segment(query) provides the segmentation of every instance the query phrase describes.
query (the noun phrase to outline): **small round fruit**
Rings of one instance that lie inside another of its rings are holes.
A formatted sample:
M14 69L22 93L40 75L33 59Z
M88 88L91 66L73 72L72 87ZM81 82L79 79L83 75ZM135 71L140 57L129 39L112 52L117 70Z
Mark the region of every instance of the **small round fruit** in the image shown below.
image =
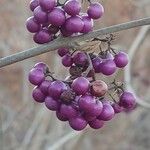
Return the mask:
M72 58L70 54L67 54L63 56L62 59L62 64L66 67L70 67L73 63L73 62Z
M74 91L77 95L84 95L89 89L90 84L88 80L86 78L82 77L77 77L79 78L76 78L73 82L71 86Z
M42 70L40 69L35 68L31 69L29 73L28 78L31 84L32 83L34 85L39 85L45 80L45 76Z
M95 73L100 73L101 71L100 65L102 61L102 59L98 57L94 57L96 58L92 59L93 69L94 67Z
M55 111L59 109L60 105L61 104L57 101L59 100L54 100L52 97L48 96L45 98L45 106L50 110Z
M56 4L56 0L39 0L39 3L42 9L46 11L52 11L54 8Z
M29 18L28 18L26 22L26 27L29 32L34 33L38 32L40 30L41 26L35 19L33 16Z
M59 27L53 26L54 25L49 25L48 27L48 31L53 34L55 34L59 31Z
M48 69L48 66L44 63L43 62L39 62L35 64L34 67L35 68L43 70L43 71L45 74Z
M104 121L98 119L94 119L96 120L93 120L89 122L89 126L94 129L99 129L103 127L104 125Z
M105 121L109 121L110 120L114 117L115 113L113 107L108 103L103 103L103 108L101 113L98 117L98 119Z
M120 96L120 100L119 105L127 109L130 109L134 108L136 104L136 100L133 94L129 92L122 92L124 93Z
M88 122L96 119L96 116L90 116L89 114L85 113L83 115L84 119Z
M75 0L69 0L64 4L64 8L65 12L69 15L74 16L78 15L81 9L81 3L80 5L79 1Z
M57 52L59 55L59 56L63 57L65 55L69 53L69 49L67 48L59 48Z
M45 100L45 96L41 91L39 88L39 87L36 86L33 90L32 92L32 96L35 101L41 103L43 103Z
M104 13L104 9L102 5L99 3L91 3L89 7L87 12L89 17L93 19L97 19L101 18Z
M40 85L39 87L42 92L46 95L48 95L48 89L50 85L52 82L53 81L48 80L44 80Z
M80 131L84 129L87 125L87 123L85 119L82 117L79 116L75 117L69 120L69 123L71 127L75 130Z
M118 68L122 68L126 66L128 63L128 55L127 54L123 52L119 52L119 53L115 55L114 59L115 63Z
M62 35L62 36L67 37L72 35L74 33L69 31L68 31L65 26L64 24L62 27L61 25L60 31Z
M59 113L61 112L57 110L56 113L57 118L61 121L68 121L68 117L67 119L63 114Z
M92 81L91 90L92 95L99 97L104 96L108 90L108 86L107 85L104 81L101 80L97 80L93 82Z
M123 107L119 106L119 104L117 103L113 103L112 106L115 112L115 113L119 113L123 111Z
M39 0L31 0L30 3L30 10L33 11L34 11L34 10L38 5L39 7Z

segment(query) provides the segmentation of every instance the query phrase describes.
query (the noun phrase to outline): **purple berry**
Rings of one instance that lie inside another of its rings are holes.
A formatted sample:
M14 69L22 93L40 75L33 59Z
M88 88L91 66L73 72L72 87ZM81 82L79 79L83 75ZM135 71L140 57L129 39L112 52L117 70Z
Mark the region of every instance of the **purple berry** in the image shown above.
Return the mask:
M52 98L53 97L47 96L45 99L45 106L50 110L55 111L59 109L60 105L60 103L59 103L57 99L57 101Z
M81 9L81 4L76 0L68 0L64 5L64 9L66 13L72 16L74 16L78 15Z
M59 27L58 27L51 25L49 26L48 27L48 31L53 34L55 34L59 31Z
M78 114L76 109L75 109L70 105L62 104L60 108L60 113L67 118L70 119L77 116L77 114Z
M47 43L51 41L53 39L52 35L47 31L49 30L43 29L41 30L35 34L33 38L36 43L41 44Z
M119 105L127 109L130 109L134 108L136 104L136 100L133 94L129 92L122 92L124 93L120 96L120 100Z
M108 76L113 74L114 72L115 74L116 69L116 65L112 59L105 59L107 60L103 60L99 67L100 67L101 73L103 73L103 74Z
M54 8L56 4L56 0L39 0L39 3L42 9L46 11L52 11Z
M103 127L104 123L104 121L98 119L94 119L96 120L93 120L89 122L89 126L94 129L99 129Z
M95 73L100 73L101 71L100 65L102 61L102 59L98 57L94 58L92 61L93 67L95 71Z
M90 115L86 113L84 114L83 115L84 119L88 122L96 119L96 116L90 116Z
M62 121L67 121L69 119L67 118L62 114L61 115L60 111L56 111L56 115L59 120Z
M34 68L30 70L28 78L31 84L32 83L34 85L39 85L45 80L45 76L42 70L40 69Z
M72 33L82 32L80 31L82 31L84 26L84 22L82 21L81 17L77 16L75 16L67 18L65 23L65 27L67 30L68 31Z
M26 22L26 27L29 32L34 33L38 32L40 30L41 26L39 23L38 25L38 23L33 16L29 18L28 18Z
M85 66L86 65L88 61L87 56L84 52L80 52L76 53L73 57L73 61L75 65L80 66Z
M42 69L45 74L47 69L48 71L48 67L45 63L41 62L38 62L40 63L36 63L34 66L34 68L41 69Z
M96 112L97 114L96 110L97 111L96 109L100 109L98 108L96 108L95 105L96 101L94 97L89 95L85 95L81 96L78 103L79 103L79 105L80 109L87 113L91 113L89 112L93 111L93 110L95 106L95 112L93 114Z
M58 27L59 26L63 25L65 22L66 17L65 16L65 12L63 11L64 10L58 7L55 7L48 15L48 19L49 23L53 25Z
M59 56L63 57L65 55L69 53L69 49L67 48L59 48L57 52L59 55Z
M71 127L75 130L80 131L84 129L87 125L87 123L85 119L82 117L79 116L75 117L69 120L69 123Z
M46 23L48 18L47 17L47 13L43 11L41 7L39 6L35 8L33 13L36 20L40 23Z
M73 82L71 86L74 91L77 95L82 95L86 93L89 89L90 83L89 82L86 78L82 77L77 77L79 78L76 78Z
M114 116L115 113L113 107L108 103L103 103L103 108L101 113L98 117L98 119L105 121L111 120Z
M81 32L82 33L87 33L91 31L92 31L93 27L93 19L92 19L86 15L84 16L82 16L82 20L84 24L83 28Z
M65 26L64 24L63 26L61 26L60 30L61 34L65 37L71 36L73 33L73 32L68 31Z
M93 19L97 19L101 18L104 12L104 10L103 6L99 3L91 3L89 7L87 12L89 17Z
M119 113L123 111L123 107L119 106L119 104L117 103L113 103L112 106L115 112L115 113Z
M39 7L39 0L31 0L30 3L30 7L31 11L35 11L34 10L38 5Z
M59 99L61 94L62 94L63 91L67 90L67 86L61 81L57 81L59 80L52 82L50 86L49 87L48 92L49 90L49 95L55 99Z
M126 66L128 63L128 55L127 54L123 52L119 52L119 53L115 55L114 61L116 65L118 68L122 68Z
M42 92L46 95L48 95L48 89L50 85L52 82L53 81L45 80L40 84L40 86L39 87Z
M74 63L73 62L72 58L70 54L67 54L63 56L62 59L62 64L66 67L72 67L70 66Z
M36 86L33 90L32 92L32 96L35 101L41 103L43 103L45 100L45 96L41 91L39 88L39 87Z

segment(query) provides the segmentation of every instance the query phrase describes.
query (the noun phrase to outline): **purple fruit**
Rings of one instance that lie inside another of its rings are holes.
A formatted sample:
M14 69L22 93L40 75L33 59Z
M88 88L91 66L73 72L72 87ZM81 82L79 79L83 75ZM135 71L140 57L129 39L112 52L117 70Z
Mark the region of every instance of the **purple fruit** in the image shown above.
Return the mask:
M100 65L102 61L102 59L98 57L94 58L92 61L93 67L95 71L95 73L100 73L101 71Z
M49 90L49 95L55 99L59 99L61 94L62 94L63 91L67 90L67 86L61 81L57 81L59 80L52 82L50 86L49 87L48 92Z
M102 5L99 3L91 3L89 7L87 12L89 17L93 19L97 19L101 18L104 13L104 9Z
M122 68L126 66L128 63L128 55L127 54L123 52L119 52L119 53L115 55L114 61L116 65L118 68Z
M32 96L35 101L41 103L43 103L45 100L45 96L41 91L39 88L39 87L36 86L33 90L32 92Z
M60 113L67 118L70 119L77 116L77 114L78 114L76 109L75 109L70 105L62 104L60 108Z
M48 27L48 31L53 34L55 34L59 31L59 27L58 27L51 25L49 26Z
M89 126L94 129L99 129L103 127L104 123L104 121L98 119L94 119L96 120L93 120L89 122Z
M110 104L106 103L103 103L103 108L101 113L98 117L98 119L105 121L109 121L110 120L114 117L115 113L113 108Z
M67 118L62 114L61 115L60 111L56 111L56 115L59 120L62 121L67 121L69 119Z
M93 19L92 19L86 15L84 16L82 16L82 20L84 24L83 28L81 32L82 33L87 33L91 31L92 31L93 27Z
M119 106L119 104L117 103L113 103L112 106L115 112L115 113L119 113L123 111L123 107Z
M77 95L82 95L86 93L89 89L90 83L89 82L86 78L82 77L77 77L79 78L76 78L73 82L71 86L74 91Z
M38 62L40 63L36 63L34 66L34 68L41 69L42 69L45 74L47 69L48 71L48 67L45 63L41 62Z
M39 3L42 9L46 11L52 11L54 8L56 4L56 0L39 0Z
M26 22L26 27L29 32L34 33L38 32L40 30L41 26L35 19L33 16L29 18L28 18Z
M77 16L72 16L74 17L70 17L66 19L65 26L66 30L70 32L70 33L74 33L81 32L82 31L84 26L84 22L82 21L81 17Z
M83 52L80 52L76 53L73 57L73 61L75 65L80 66L84 66L88 63L88 59L86 54Z
M39 7L39 0L31 0L30 3L30 10L33 11L34 11L34 10L38 5Z
M47 13L43 11L41 7L39 6L35 8L33 13L36 20L40 23L46 23L48 18L47 15Z
M62 59L62 64L66 67L72 67L70 66L74 63L73 62L72 58L70 54L67 54L63 56Z
M60 30L61 34L65 37L71 36L73 33L73 32L68 31L65 26L64 24L63 26L61 26Z
M59 55L59 56L63 57L65 55L69 53L69 49L67 48L59 48L57 52Z
M64 9L66 13L72 16L74 16L78 15L81 9L81 4L76 0L68 0L64 5Z
M122 92L124 93L120 96L120 100L119 105L127 109L130 109L134 108L136 104L136 100L133 94L129 92Z
M39 87L42 92L46 95L48 95L48 89L50 85L52 82L53 81L45 80L40 84L40 86Z
M81 96L78 103L80 108L80 109L89 114L92 110L93 112L94 106L95 108L94 112L95 111L93 114L96 112L97 113L96 111L98 111L96 110L100 108L96 108L95 103L96 105L96 101L94 97L89 95L84 95L82 96Z
M55 111L59 109L60 105L60 103L59 103L57 99L57 101L52 98L53 97L47 96L45 99L45 106L50 110Z
M86 113L84 114L83 115L84 119L88 122L96 119L96 116L90 116L90 115Z
M53 39L52 35L47 31L49 30L43 29L41 30L35 34L33 38L36 43L41 44L47 43L51 41Z
M69 120L69 123L71 127L75 130L80 131L84 129L87 125L87 123L85 119L82 117L79 116L75 117Z
M58 27L64 24L65 23L65 19L66 19L64 10L58 7L55 7L48 15L48 22L53 25Z
M45 80L45 76L42 70L40 69L34 68L30 70L28 78L31 84L32 83L34 85L39 85Z

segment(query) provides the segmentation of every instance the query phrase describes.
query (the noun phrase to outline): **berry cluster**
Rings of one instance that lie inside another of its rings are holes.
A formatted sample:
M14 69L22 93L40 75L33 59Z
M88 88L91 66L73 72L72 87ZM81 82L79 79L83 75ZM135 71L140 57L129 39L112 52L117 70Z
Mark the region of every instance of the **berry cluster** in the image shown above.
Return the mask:
M81 13L81 5L79 1L77 0L67 0L64 4L60 4L58 1L54 0L31 0L30 4L30 8L33 12L33 16L27 19L26 24L26 26L29 32L34 33L33 39L36 43L41 44L47 43L51 41L59 35L59 34L65 37L69 36L73 36L90 32L93 28L93 19L97 19L101 18L104 12L104 9L102 5L98 3L90 3L90 4L87 10L87 13Z
M114 82L112 83L113 87L109 88L105 82L101 80L95 80L97 79L92 80L87 76L82 73L88 70L88 66L83 70L84 67L88 64L90 64L88 57L87 59L88 53L79 52L72 57L71 58L71 65L70 70L74 67L81 67L81 74L77 74L77 70L71 71L75 73L70 74L70 77L63 81L54 78L52 74L49 70L47 65L41 62L36 64L29 73L29 80L35 87L32 94L35 101L41 103L45 103L45 105L49 110L56 111L56 115L59 120L64 121L68 121L70 126L75 130L79 131L84 129L88 124L92 129L97 129L102 128L105 122L111 120L115 114L122 112L125 110L130 110L134 108L136 103L135 98L132 93L123 90L123 87L118 85ZM117 101L112 98L114 101L108 100L107 96L110 90L114 90L117 91L118 98L119 100ZM58 50L59 55L63 56L63 61L64 61L65 56L70 54L69 49L63 48ZM122 55L119 54L115 56L117 61L113 60L116 62L119 62L120 66L122 63ZM50 77L50 79L47 78ZM67 63L68 65L68 60Z

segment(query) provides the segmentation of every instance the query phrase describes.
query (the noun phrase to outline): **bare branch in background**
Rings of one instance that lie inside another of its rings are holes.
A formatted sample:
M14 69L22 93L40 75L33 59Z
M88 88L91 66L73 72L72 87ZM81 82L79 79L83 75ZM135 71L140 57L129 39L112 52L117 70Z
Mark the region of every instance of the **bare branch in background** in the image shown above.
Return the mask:
M0 68L17 62L33 57L50 51L53 51L61 47L70 47L77 46L77 43L91 39L99 36L102 35L108 34L120 31L129 29L134 28L139 26L148 25L150 24L150 18L146 18L142 19L129 22L116 25L100 29L89 33L84 35L82 35L75 37L70 38L70 37L65 38L61 37L47 44L37 47L33 48L17 53L0 59Z

